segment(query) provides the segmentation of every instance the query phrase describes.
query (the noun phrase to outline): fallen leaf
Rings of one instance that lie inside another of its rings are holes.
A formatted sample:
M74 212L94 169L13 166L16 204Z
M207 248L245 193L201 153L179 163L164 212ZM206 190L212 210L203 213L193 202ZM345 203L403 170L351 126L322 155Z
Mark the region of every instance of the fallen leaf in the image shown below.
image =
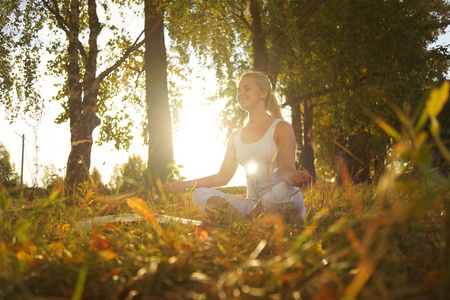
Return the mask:
M142 199L135 197L131 197L126 199L127 203L128 206L136 213L144 218L145 220L150 222L155 230L161 235L165 235L158 221L151 210Z
M195 232L194 234L195 238L201 241L204 241L207 237L208 239L208 232L205 230L200 226L196 226L195 228Z
M25 247L22 247L17 251L16 256L19 260L26 261L30 261L33 257L33 256L36 251L36 246L32 244L29 245Z
M58 257L62 257L63 254L65 250L65 247L61 244L63 243L56 242L54 243L50 243L52 244L47 245L47 249L50 255L51 256Z
M119 255L115 252L110 250L100 250L102 251L98 251L99 256L106 260L111 260L117 257Z
M109 239L105 235L100 233L99 229L95 226L92 231L91 249L94 251L111 250L113 250L113 245Z

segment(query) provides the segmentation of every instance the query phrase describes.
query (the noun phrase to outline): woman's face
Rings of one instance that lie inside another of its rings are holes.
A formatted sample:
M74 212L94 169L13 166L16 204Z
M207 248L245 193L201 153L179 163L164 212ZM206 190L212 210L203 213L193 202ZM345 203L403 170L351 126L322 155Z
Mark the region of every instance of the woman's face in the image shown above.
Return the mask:
M262 91L256 83L256 79L250 76L246 76L241 79L239 83L238 88L237 100L241 108L247 111L256 105L264 105L264 100L267 96L267 91Z

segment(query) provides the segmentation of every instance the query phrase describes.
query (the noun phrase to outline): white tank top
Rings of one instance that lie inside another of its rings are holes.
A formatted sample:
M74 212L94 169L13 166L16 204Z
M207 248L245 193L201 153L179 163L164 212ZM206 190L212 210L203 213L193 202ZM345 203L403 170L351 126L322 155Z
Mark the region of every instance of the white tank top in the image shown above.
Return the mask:
M263 137L259 140L253 143L243 143L241 138L242 132L242 128L237 131L234 140L234 145L236 153L236 161L243 166L245 170L247 179L247 198L258 199L268 192L272 186L280 182L278 156L277 145L274 139L275 130L277 125L283 119L276 119L269 128Z

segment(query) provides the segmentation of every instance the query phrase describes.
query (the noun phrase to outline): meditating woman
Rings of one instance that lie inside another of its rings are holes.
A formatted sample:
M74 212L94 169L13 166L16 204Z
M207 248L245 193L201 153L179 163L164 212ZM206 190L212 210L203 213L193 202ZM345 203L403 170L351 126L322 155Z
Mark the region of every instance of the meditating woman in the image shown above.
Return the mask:
M277 99L273 93L271 83L265 74L258 72L248 72L241 77L238 84L237 100L241 108L248 112L248 119L244 127L232 133L228 140L224 160L218 173L210 176L192 180L176 182L164 185L165 191L169 193L178 193L188 189L195 188L192 196L193 204L212 218L216 217L222 212L227 221L234 221L256 217L263 213L277 213L286 217L291 216L297 219L303 217L306 212L302 194L299 187L311 181L311 176L305 172L295 170L295 156L296 144L294 132L290 124L282 119L281 112ZM233 178L239 164L243 165L246 173L247 183L247 197L240 197L224 193L212 188L226 185Z

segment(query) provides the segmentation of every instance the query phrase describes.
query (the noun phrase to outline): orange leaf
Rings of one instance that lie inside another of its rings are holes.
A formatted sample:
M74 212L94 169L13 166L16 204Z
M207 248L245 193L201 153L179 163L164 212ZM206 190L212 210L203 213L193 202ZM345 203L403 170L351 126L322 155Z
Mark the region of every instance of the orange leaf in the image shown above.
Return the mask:
M36 250L37 249L35 245L31 244L30 244L25 247L22 247L17 251L16 256L19 260L26 261L30 261L33 257Z
M208 239L208 232L205 230L200 226L196 226L195 228L195 232L194 234L195 238L201 241L204 241L207 237Z
M100 233L98 228L94 227L92 231L92 235L91 248L93 251L112 250L113 246L106 236Z
M151 223L153 227L160 235L164 235L164 233L158 221L151 210L150 209L142 199L135 197L131 197L126 199L127 203L128 206L139 215L143 217L143 218Z

